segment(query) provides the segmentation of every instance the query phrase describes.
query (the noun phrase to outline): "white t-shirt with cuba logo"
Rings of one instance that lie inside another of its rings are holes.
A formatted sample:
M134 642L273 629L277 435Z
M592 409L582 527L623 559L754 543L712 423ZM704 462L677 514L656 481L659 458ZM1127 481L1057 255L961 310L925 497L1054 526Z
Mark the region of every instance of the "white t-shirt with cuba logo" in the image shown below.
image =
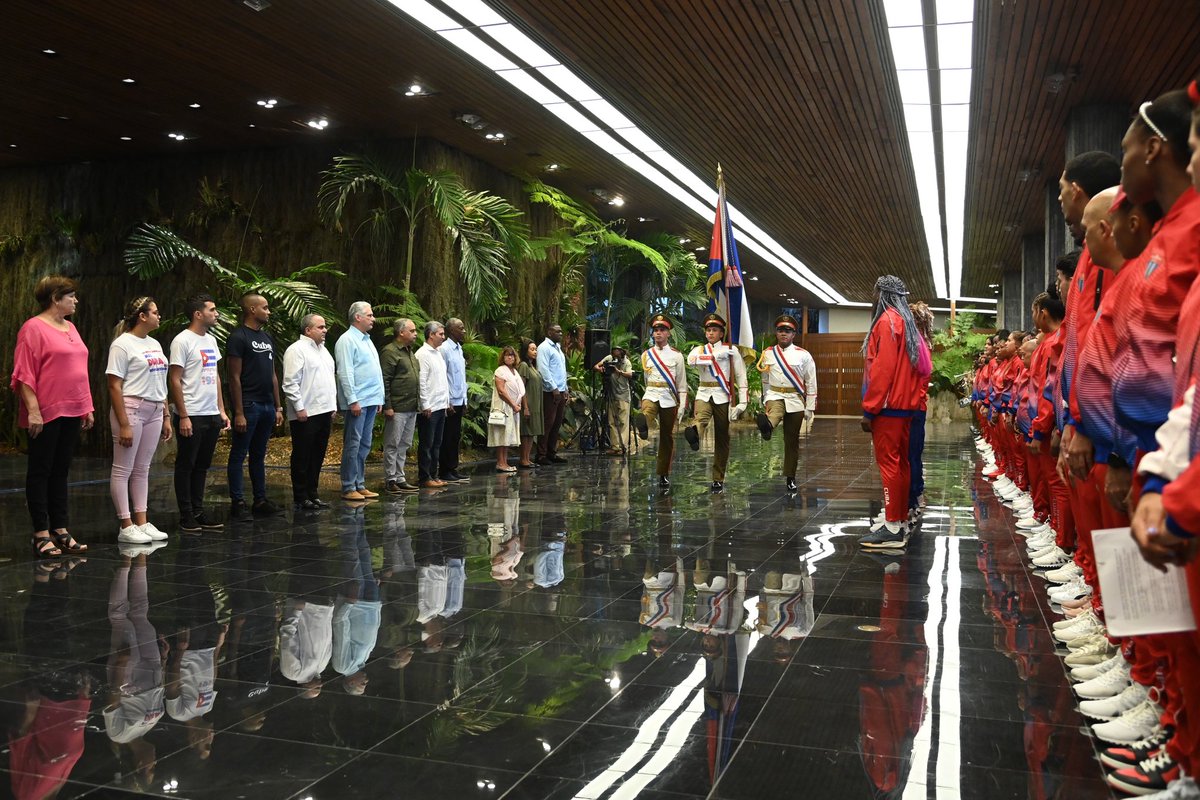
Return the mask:
M186 328L175 337L170 347L170 365L182 367L182 386L187 416L214 416L219 414L217 366L220 356L216 339L211 334L197 335ZM182 410L176 409L177 414Z
M156 402L164 402L167 396L167 377L168 363L161 344L150 336L142 337L126 332L115 339L110 348L106 373L123 379L123 395Z

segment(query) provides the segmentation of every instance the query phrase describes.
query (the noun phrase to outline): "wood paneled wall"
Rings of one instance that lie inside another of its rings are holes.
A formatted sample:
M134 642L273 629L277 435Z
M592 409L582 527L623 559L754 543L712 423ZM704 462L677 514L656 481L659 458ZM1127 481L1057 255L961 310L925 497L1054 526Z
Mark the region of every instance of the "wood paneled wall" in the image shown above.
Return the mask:
M818 388L818 413L824 415L861 416L861 406L864 359L861 351L865 333L838 333L834 334L807 334L801 345L810 352L816 364Z

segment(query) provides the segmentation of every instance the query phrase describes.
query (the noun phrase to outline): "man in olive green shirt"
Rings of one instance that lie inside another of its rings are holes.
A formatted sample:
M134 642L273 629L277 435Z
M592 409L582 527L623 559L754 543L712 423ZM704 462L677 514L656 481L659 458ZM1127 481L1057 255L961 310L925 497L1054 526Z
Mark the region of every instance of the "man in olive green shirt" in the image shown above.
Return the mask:
M398 319L394 325L395 339L383 348L380 358L385 396L383 408L385 417L384 446L385 491L391 494L412 493L419 491L418 487L407 482L404 471L407 453L412 444L418 410L419 366L413 347L417 334L416 325L409 319Z

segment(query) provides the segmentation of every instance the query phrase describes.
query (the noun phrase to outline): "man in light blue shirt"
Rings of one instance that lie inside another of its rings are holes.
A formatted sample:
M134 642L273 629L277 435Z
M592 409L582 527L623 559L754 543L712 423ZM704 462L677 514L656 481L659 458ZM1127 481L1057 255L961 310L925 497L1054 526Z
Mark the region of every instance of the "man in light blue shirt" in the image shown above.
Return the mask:
M555 322L547 328L545 340L538 346L538 367L543 383L543 413L545 433L539 441L536 463L544 465L567 462L556 451L566 406L569 400L565 356L561 348L562 328Z
M465 372L465 359L462 346L465 336L465 326L461 319L450 317L445 326L446 339L438 350L445 362L450 401L445 417L438 464L440 480L449 483L466 483L470 479L458 473L462 421L467 405L467 388Z
M377 493L367 490L365 484L365 462L372 445L373 422L384 402L384 389L379 355L369 335L374 323L374 315L370 305L362 300L351 304L348 316L350 327L338 340L335 347L337 379L338 409L343 412L345 419L341 478L343 499L354 501L378 497Z

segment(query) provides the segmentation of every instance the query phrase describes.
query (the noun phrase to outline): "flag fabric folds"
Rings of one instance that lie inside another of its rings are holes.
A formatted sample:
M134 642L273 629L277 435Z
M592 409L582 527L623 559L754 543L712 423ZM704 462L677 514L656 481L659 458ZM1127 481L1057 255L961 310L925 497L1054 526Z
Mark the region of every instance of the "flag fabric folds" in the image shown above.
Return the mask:
M706 287L709 298L709 311L719 314L727 321L726 339L729 344L754 350L754 339L736 244L725 198L725 188L722 174L718 168L718 201L710 248L708 277Z

